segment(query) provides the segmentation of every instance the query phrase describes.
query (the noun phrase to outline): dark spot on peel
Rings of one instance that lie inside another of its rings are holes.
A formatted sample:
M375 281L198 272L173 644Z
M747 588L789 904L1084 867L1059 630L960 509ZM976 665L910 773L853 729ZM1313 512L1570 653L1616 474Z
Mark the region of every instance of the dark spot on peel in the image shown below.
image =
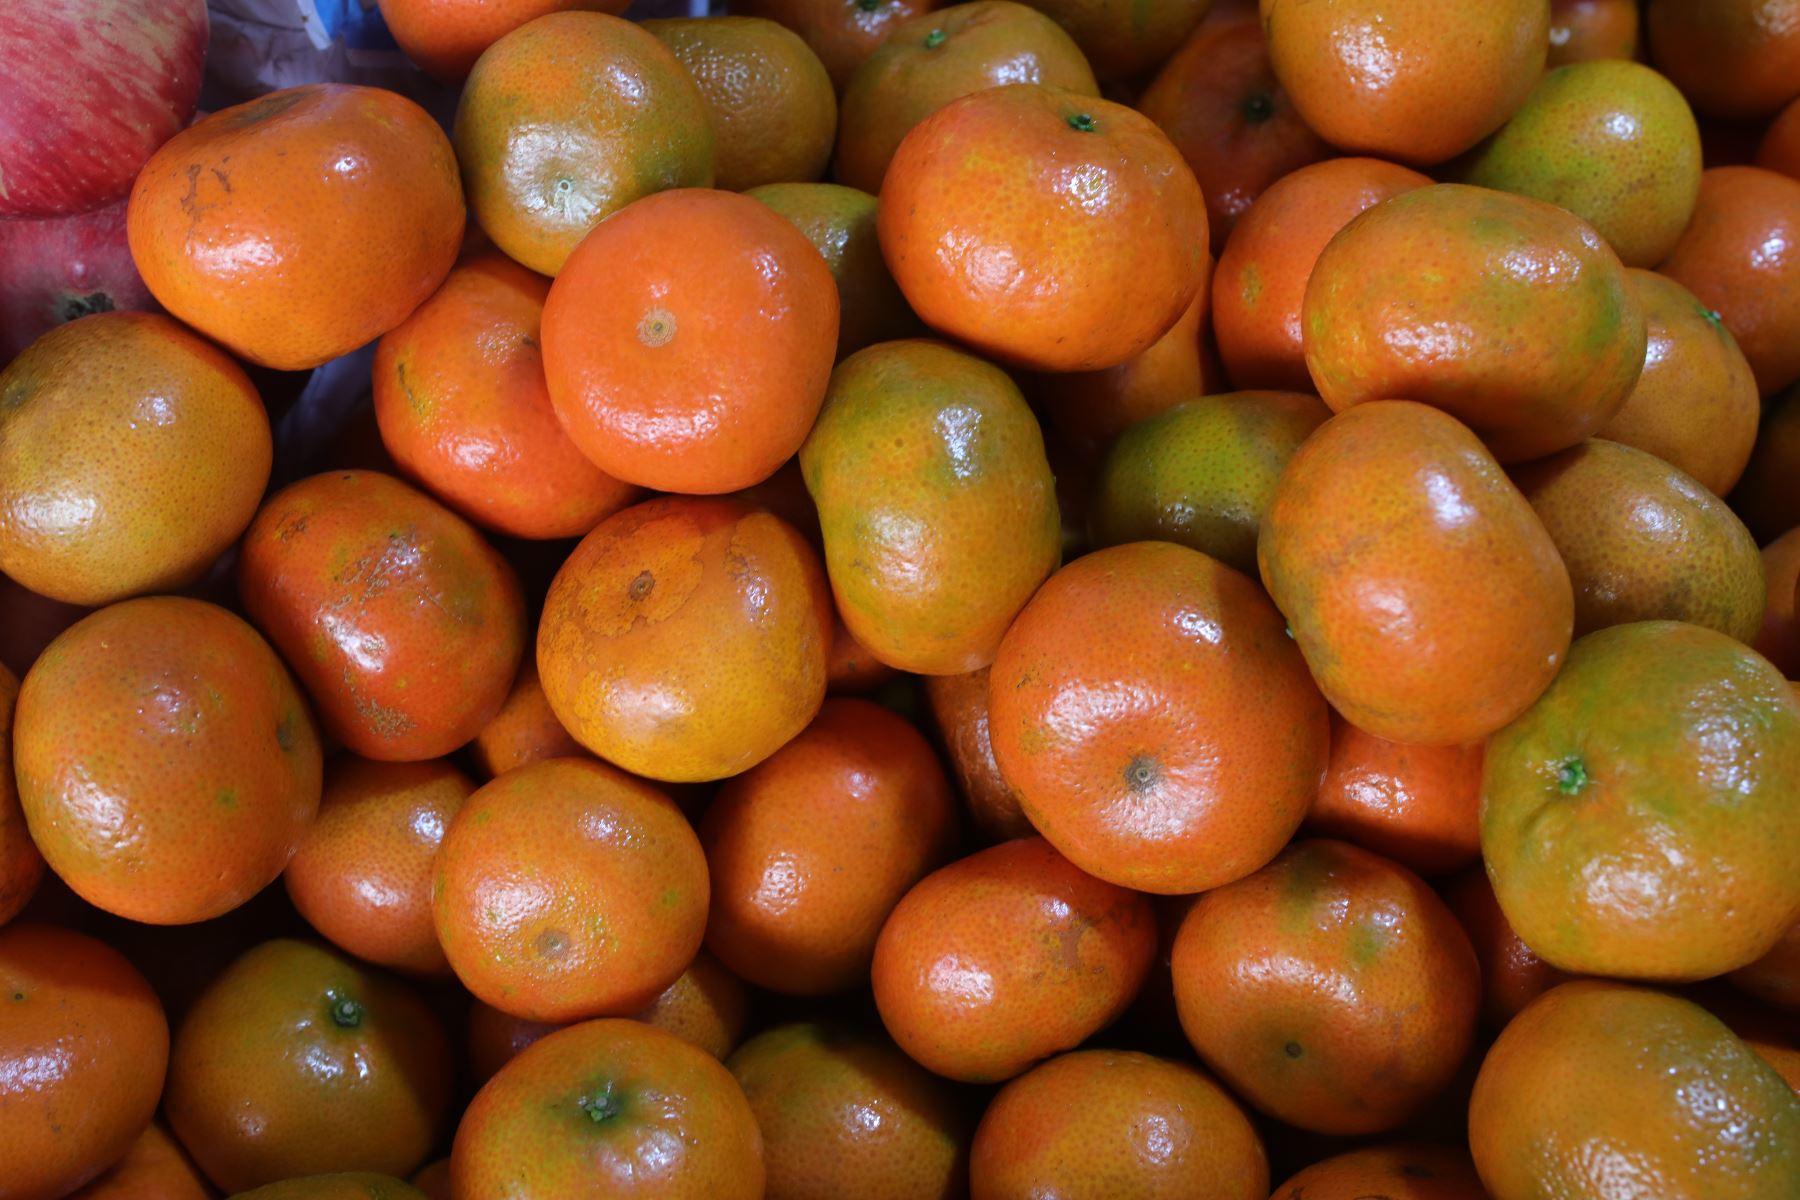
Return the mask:
M1298 1042L1290 1041L1284 1045L1284 1052L1290 1059L1297 1059L1302 1057L1304 1052L1302 1047Z
M651 572L646 570L639 573L632 581L628 588L628 595L634 601L641 601L650 595L655 586L655 579Z
M535 941L535 948L540 955L549 958L559 958L567 952L569 945L568 935L562 930L546 930L539 935Z

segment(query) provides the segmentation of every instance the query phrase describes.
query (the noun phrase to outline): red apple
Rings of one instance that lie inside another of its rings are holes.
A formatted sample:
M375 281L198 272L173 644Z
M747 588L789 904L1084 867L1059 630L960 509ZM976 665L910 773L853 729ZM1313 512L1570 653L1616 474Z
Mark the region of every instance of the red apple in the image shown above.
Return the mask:
M126 238L126 198L105 207L68 217L0 220L0 366L8 361L53 326L94 312L118 310L160 311L132 261Z
M206 0L0 0L0 217L67 215L94 209L124 197L143 162L193 115L201 85L208 32Z

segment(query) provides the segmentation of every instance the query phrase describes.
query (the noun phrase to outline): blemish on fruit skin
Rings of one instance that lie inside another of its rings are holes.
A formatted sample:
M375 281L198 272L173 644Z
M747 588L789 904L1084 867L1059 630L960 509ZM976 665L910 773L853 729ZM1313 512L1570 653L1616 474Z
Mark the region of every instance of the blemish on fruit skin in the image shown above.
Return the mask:
M218 791L216 799L219 806L226 809L235 809L238 805L238 795L235 789L223 788Z
M1251 261L1243 268L1241 290L1241 299L1245 306L1254 307L1259 303L1264 287L1259 264Z

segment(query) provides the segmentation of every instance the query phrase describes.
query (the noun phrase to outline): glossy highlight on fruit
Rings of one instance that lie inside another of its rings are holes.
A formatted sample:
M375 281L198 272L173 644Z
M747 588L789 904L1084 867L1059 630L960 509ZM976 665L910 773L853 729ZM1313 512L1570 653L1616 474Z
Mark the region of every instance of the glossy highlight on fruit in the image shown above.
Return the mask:
M216 917L238 907L281 874L315 815L321 790L321 748L307 704L270 645L239 617L209 603L177 597L146 597L109 606L75 624L48 647L23 681L14 718L13 743L20 801L33 838L52 869L90 904L126 918L153 924L184 924Z
M1800 834L1800 703L1779 673L1760 655L1720 632L1674 621L1647 621L1602 629L1575 642L1563 671L1538 702L1489 742L1483 776L1482 849L1502 911L1528 947L1564 971L1673 982L1704 980L1760 958L1800 917L1800 881L1781 847Z
M1035 827L1079 868L1114 884L1159 894L1187 894L1214 888L1251 873L1273 858L1298 827L1325 771L1328 711L1278 613L1250 579L1199 552L1162 542L1139 542L1093 552L1062 569L1037 592L1004 637L990 677L990 724L996 760ZM1106 630L1105 648L1082 649L1084 632Z
M732 500L666 497L628 508L601 523L570 555L550 588L538 630L537 661L544 692L557 719L584 747L638 775L675 782L706 781L738 774L770 756L810 722L824 699L831 602L816 551L785 521Z
M464 212L455 154L437 123L414 102L385 89L322 82L283 90L213 113L170 139L145 165L133 188L127 226L132 255L150 291L168 311L249 361L282 370L309 369L371 341L395 327L437 288L454 263L463 236Z
M305 478L270 497L246 533L238 566L239 590L246 612L286 656L314 700L327 731L358 755L388 761L418 761L442 756L468 742L499 709L513 681L525 644L524 602L515 572L472 526L428 497L388 475L370 471L340 471Z
M1362 730L1393 741L1447 744L1475 742L1519 715L1551 683L1568 648L1573 624L1573 596L1566 569L1542 523L1470 430L1439 410L1403 401L1375 401L1350 408L1322 426L1289 461L1261 526L1258 553L1261 577L1288 622L1321 690L1337 711ZM1378 522L1385 536L1369 538L1370 521Z

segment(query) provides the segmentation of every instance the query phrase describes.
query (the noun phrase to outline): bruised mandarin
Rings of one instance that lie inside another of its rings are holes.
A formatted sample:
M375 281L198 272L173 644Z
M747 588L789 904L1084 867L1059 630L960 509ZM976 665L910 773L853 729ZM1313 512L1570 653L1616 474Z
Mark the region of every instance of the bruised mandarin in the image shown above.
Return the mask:
M469 751L474 765L484 778L491 779L520 766L546 759L579 756L585 753L584 748L560 724L550 706L540 682L534 654L525 654L513 687L500 709L470 743Z
M1675 465L1721 498L1731 491L1745 470L1758 437L1760 401L1755 377L1729 329L1679 283L1653 271L1628 269L1627 280L1645 314L1647 342L1644 368L1621 408L1599 430L1595 436L1643 450Z
M1753 537L1726 504L1692 477L1647 452L1593 438L1561 453L1513 468L1512 478L1539 516L1569 571L1575 595L1575 633L1578 637L1599 628L1646 620L1680 620L1718 630L1747 645L1761 627L1765 595L1761 560Z
M1202 552L1247 575L1255 576L1257 533L1283 467L1306 438L1330 417L1330 411L1314 396L1297 393L1249 391L1202 397L1145 418L1122 434L1105 459L1096 478L1089 513L1090 537L1096 548L1149 539L1174 542Z
M944 104L985 88L1018 83L1049 83L1089 97L1100 93L1093 71L1068 33L1041 12L1011 0L978 0L912 18L899 26L857 68L844 88L833 174L840 182L873 194L879 192L889 163L905 134Z
M308 369L364 345L398 325L439 286L459 254L465 217L456 156L438 124L416 103L384 88L317 82L278 91L207 116L171 138L146 163L133 188L126 222L132 257L149 290L170 313L243 358L279 370Z
M1638 0L1551 0L1548 67L1599 59L1637 59L1639 50L1640 14Z
M521 1052L476 1094L458 1127L450 1159L454 1194L467 1200L626 1200L636 1197L756 1200L766 1194L762 1137L741 1088L717 1059L666 1032L629 1020L594 1020L553 1033Z
M1479 812L1482 747L1480 743L1425 746L1388 741L1360 730L1333 713L1329 758L1322 783L1304 822L1310 834L1351 842L1395 861L1424 876L1443 875L1479 858Z
M852 1195L868 1200L944 1200L966 1194L969 1120L964 1099L953 1087L910 1060L884 1036L841 1024L806 1022L775 1027L758 1034L732 1054L726 1064L743 1089L764 1136L769 1200L833 1200Z
M990 678L990 717L994 754L1032 824L1077 867L1115 884L1161 894L1197 893L1242 878L1273 858L1298 827L1318 787L1327 754L1328 712L1277 612L1254 582L1204 554L1166 542L1141 542L1095 551L1060 570L1029 601L1002 641Z
M1275 72L1309 126L1342 150L1421 164L1440 163L1462 152L1499 127L1522 104L1543 73L1549 45L1548 0L1490 0L1477 4L1445 4L1435 0L1263 0L1259 3Z
M939 7L941 0L745 0L732 6L732 12L775 20L800 34L825 66L836 89L843 90L857 66L885 41L894 29L911 18Z
M1800 882L1788 850L1800 833L1800 707L1787 683L1765 659L1722 633L1672 620L1606 627L1577 641L1555 682L1523 715L1490 740L1485 758L1481 823L1483 856L1501 908L1524 942L1548 962L1570 972L1681 982L1705 979L1745 965L1764 955L1800 916Z
M499 249L533 271L554 277L589 231L636 199L668 188L709 187L714 179L715 136L705 100L685 68L655 36L634 23L606 13L566 11L539 17L500 37L473 67L457 106L453 138L473 216Z
M911 1058L935 1073L968 1082L995 1082L1015 1076L1040 1059L1073 1047L1123 1014L1145 978L1155 951L1156 921L1148 898L1084 874L1039 837L998 844L938 870L918 883L892 912L878 940L873 966L873 996L887 1030Z
M159 1123L151 1122L124 1156L102 1175L86 1186L70 1194L69 1200L211 1200L212 1193L205 1179L171 1135Z
M1012 84L967 95L938 109L906 135L889 166L876 219L882 248L902 292L926 324L988 355L1028 368L1052 371L1092 370L1117 365L1150 347L1176 323L1204 282L1208 228L1201 190L1175 148L1148 119L1124 106L1045 84Z
M436 79L447 84L461 84L483 51L498 39L537 17L553 12L576 10L622 13L630 0L378 0L385 26L408 58Z
M331 760L319 812L287 867L283 881L296 909L316 930L340 948L366 961L411 972L436 974L449 971L432 922L431 866L450 822L476 785L446 760L411 763L373 762L346 752Z
M641 25L669 47L697 85L715 124L715 187L739 192L763 184L814 181L825 175L839 118L835 89L820 59L796 33L770 20L745 15L652 19Z
M1312 392L1314 385L1305 361L1302 331L1302 308L1306 287L1321 252L1336 234L1357 215L1394 196L1431 184L1428 176L1382 160L1351 157L1304 166L1273 182L1240 217L1221 253L1212 284L1213 325L1224 367L1234 386Z
M33 839L54 872L88 903L131 920L155 924L184 924L213 918L239 906L281 874L316 813L321 789L321 750L305 703L276 653L248 624L222 608L182 597L147 597L111 605L76 623L46 649L22 684L14 717L13 744L19 799Z
M1800 1102L1777 1073L1702 1007L1669 994L1610 982L1576 980L1550 991L1506 1027L1480 1067L1469 1110L1469 1140L1475 1163L1491 1200L1534 1200L1538 1197L1636 1194L1676 1200L1780 1200L1793 1195L1800 1180Z
M801 996L842 991L864 984L880 928L897 902L924 874L948 858L956 837L955 810L947 778L923 735L895 713L870 701L829 698L810 725L768 759L724 784L698 827L712 880L706 944L725 966L754 985Z
M1058 561L1060 519L1040 428L1015 384L998 368L942 343L914 340L880 344L853 355L834 372L824 408L799 455L806 486L818 508L832 590L845 626L880 660L905 671L931 675L963 673L988 665L1009 623Z
M1359 404L1331 419L1301 447L1282 475L1260 529L1258 552L1260 572L1326 698L1350 723L1391 741L1454 744L1477 741L1522 713L1553 679L1571 640L1574 599L1566 570L1536 514L1469 430L1437 409L1404 401Z
M538 632L537 662L545 695L560 723L586 748L638 775L675 782L707 781L738 774L773 754L812 720L824 698L832 606L816 553L792 527L773 515L730 500L666 497L628 508L603 522L572 553L550 586Z
M508 1013L537 1022L566 1022L599 1015L629 1015L653 1000L688 967L704 934L709 892L705 861L698 840L678 808L659 790L602 762L561 758L523 766L477 789L451 823L434 865L434 916L440 943L458 977L477 998Z
M970 818L984 843L1033 835L1035 831L1021 809L1019 796L1002 775L993 751L989 717L990 669L985 667L962 675L927 676L924 683L927 702Z
M402 471L464 517L495 532L523 538L579 537L631 499L634 489L594 467L563 429L549 399L540 346L540 322L549 282L492 251L456 267L437 292L378 344L373 380L374 410L384 444Z
M1645 16L1651 62L1677 84L1697 110L1710 116L1741 120L1768 117L1800 94L1800 0L1649 0Z
M917 335L921 328L883 260L876 228L876 196L834 183L785 183L765 185L743 193L771 208L796 226L823 256L836 284L839 300L838 361L876 342Z
M1205 197L1212 250L1219 252L1240 217L1267 187L1294 171L1332 155L1332 150L1302 119L1278 81L1269 62L1263 30L1252 5L1217 4L1144 90L1137 107L1167 134L1195 174Z
M1692 221L1658 270L1686 287L1708 309L1715 312L1736 340L1765 396L1800 380L1800 340L1791 335L1800 324L1800 255L1771 252L1768 247L1800 245L1800 181L1758 167L1726 166L1705 171Z
M1458 183L1414 189L1370 209L1344 227L1323 250L1307 285L1302 314L1306 362L1320 396L1337 412L1371 400L1413 400L1441 408L1471 428L1502 462L1522 461L1566 448L1591 435L1619 410L1643 369L1646 342L1645 320L1618 258L1589 225L1546 202Z
M244 609L292 663L331 735L364 758L413 762L442 756L470 741L499 709L517 671L526 635L522 593L514 572L474 528L444 507L393 477L372 471L341 471L304 478L270 497L246 533L237 572Z
M1491 1029L1501 1029L1540 995L1570 978L1568 974L1546 963L1520 940L1501 910L1484 867L1477 863L1455 877L1443 889L1443 897L1462 925L1475 950L1481 969L1483 1022Z
M714 494L745 488L769 477L801 447L823 401L837 345L838 301L831 271L817 250L794 225L751 198L713 190L681 189L644 198L610 218L578 247L549 293L543 320L545 366L552 403L571 438L597 466L620 479L665 491Z
M1132 1051L1084 1050L1055 1057L1007 1083L989 1104L974 1138L970 1166L972 1200L1032 1200L1046 1196L1129 1196L1142 1200L1186 1200L1199 1196L1227 1200L1266 1200L1268 1163L1257 1132L1235 1100L1207 1074L1190 1065Z
M20 802L13 767L13 728L19 681L4 665L0 665L0 926L4 925L19 913L31 899L44 873L44 859L32 840Z
M165 1110L172 1128L210 1179L227 1193L314 1173L373 1169L403 1176L421 1165L443 1126L450 1099L450 1045L434 1014L408 989L391 978L310 943L278 938L253 948L213 980L188 1012L174 1041Z
M1277 1188L1268 1200L1356 1200L1378 1196L1385 1200L1489 1200L1467 1153L1459 1148L1429 1145L1385 1145L1353 1151L1313 1164Z
M1340 841L1299 840L1255 874L1199 897L1181 924L1171 961L1182 1027L1203 1061L1252 1106L1293 1126L1330 1134L1374 1133L1399 1126L1449 1083L1473 1040L1480 997L1478 966L1470 943L1448 908L1421 879L1391 861Z
M1461 164L1459 174L1466 182L1529 196L1563 207L1594 226L1627 266L1655 267L1673 247L1692 214L1699 190L1701 159L1700 131L1682 94L1662 75L1636 62L1604 60L1555 68L1547 73L1516 113Z
M168 1059L169 1033L162 1007L151 987L124 957L103 943L74 931L20 922L0 929L0 998L7 1018L0 1025L0 1126L7 1134L0 1142L0 1175L8 1200L59 1200L121 1159L147 1127L156 1110Z
M252 382L228 356L163 314L107 311L52 329L0 371L0 570L40 595L90 607L138 593L176 590L195 582L248 526L268 482L272 452L268 418Z

